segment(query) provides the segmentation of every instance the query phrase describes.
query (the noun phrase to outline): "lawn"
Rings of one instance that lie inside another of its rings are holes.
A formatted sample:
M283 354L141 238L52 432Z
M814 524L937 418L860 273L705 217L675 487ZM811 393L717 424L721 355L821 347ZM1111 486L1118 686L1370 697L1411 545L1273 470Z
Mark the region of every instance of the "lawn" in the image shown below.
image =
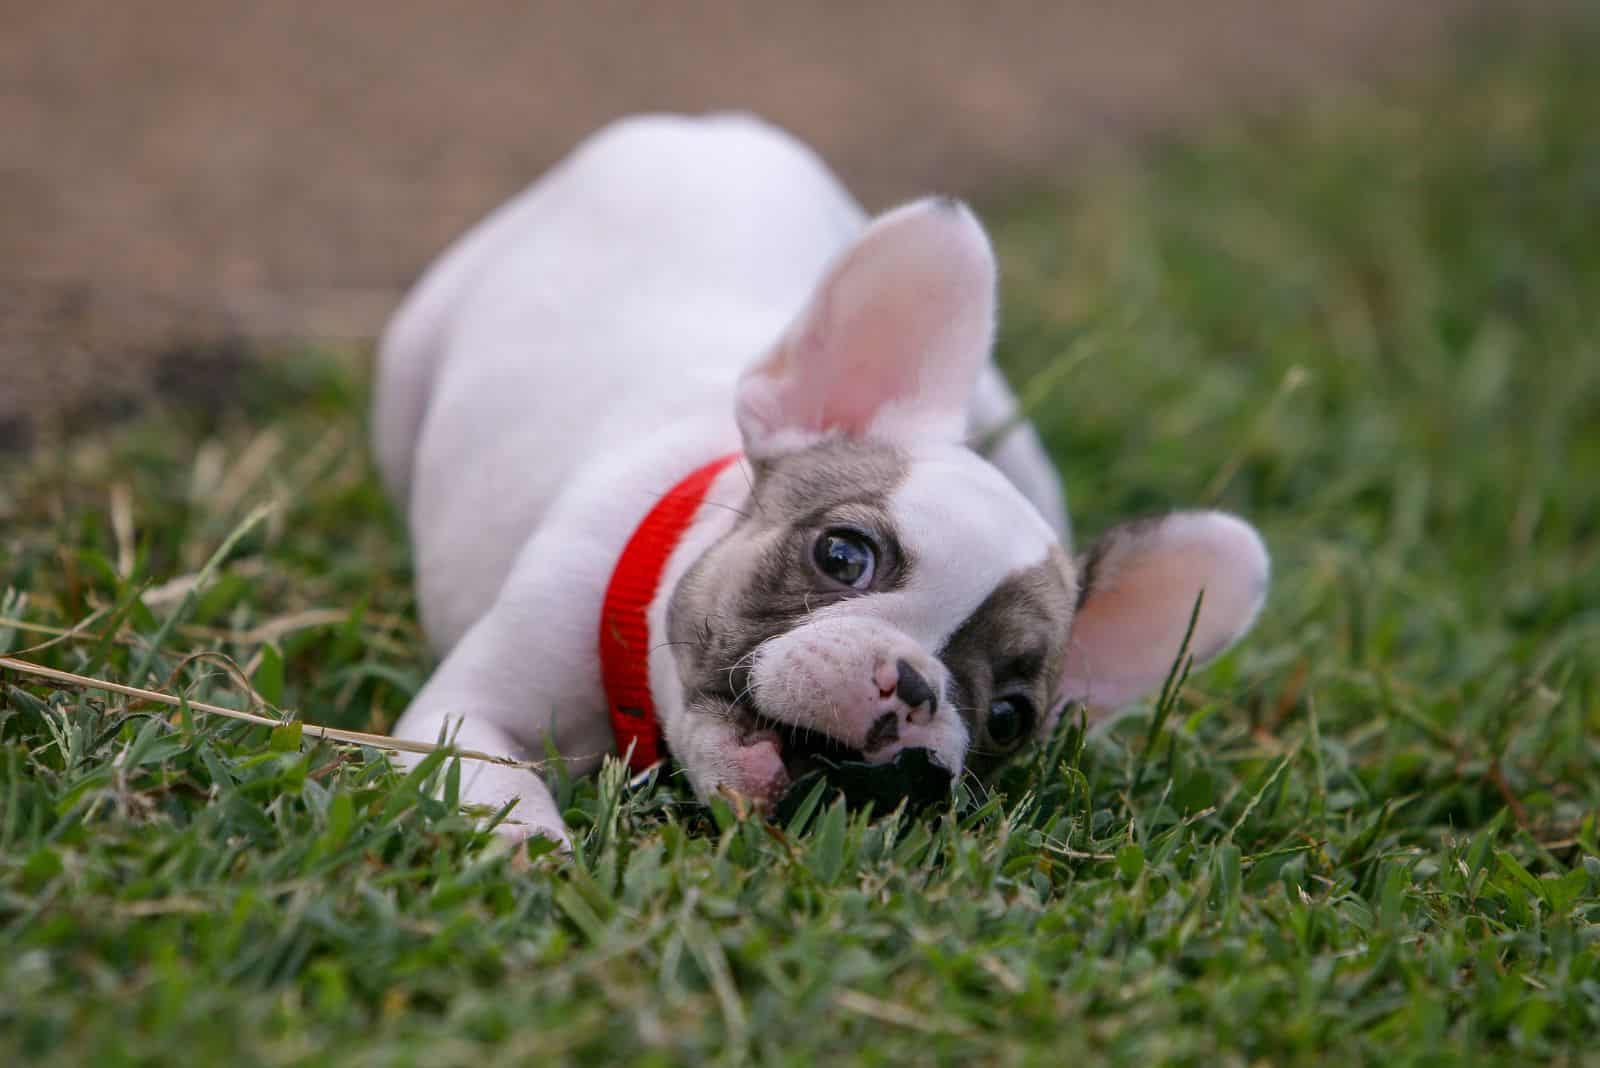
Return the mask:
M403 777L377 751L0 670L0 1063L60 1064L931 1062L1146 1065L1600 1063L1600 487L1600 36L1574 31L1563 41L1470 44L1449 67L1272 121L1245 121L1087 168L1062 185L980 203L1004 263L1002 348L1061 467L1081 535L1128 515L1190 504L1228 507L1257 520L1275 556L1272 598L1254 634L1217 665L1102 732L1065 731L1033 759L931 820L870 823L825 806L783 829L699 807L670 780L629 792L617 770L559 789L579 846L575 858L507 856L449 802L455 772L440 758ZM353 730L383 731L430 670L413 614L404 534L378 490L365 448L366 369L360 355L307 351L251 374L225 406L84 429L69 450L0 461L0 651L78 674Z

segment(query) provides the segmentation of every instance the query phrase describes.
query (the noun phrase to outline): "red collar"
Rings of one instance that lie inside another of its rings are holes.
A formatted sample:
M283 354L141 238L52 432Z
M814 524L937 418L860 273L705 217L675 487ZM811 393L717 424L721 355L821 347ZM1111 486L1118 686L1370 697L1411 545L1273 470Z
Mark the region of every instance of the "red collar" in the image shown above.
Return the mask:
M736 452L716 459L694 471L664 494L632 534L612 574L602 606L599 646L603 682L618 753L625 754L632 743L631 770L639 773L657 762L665 751L649 683L648 655L650 638L647 611L657 593L666 563L697 513L715 477L740 456Z

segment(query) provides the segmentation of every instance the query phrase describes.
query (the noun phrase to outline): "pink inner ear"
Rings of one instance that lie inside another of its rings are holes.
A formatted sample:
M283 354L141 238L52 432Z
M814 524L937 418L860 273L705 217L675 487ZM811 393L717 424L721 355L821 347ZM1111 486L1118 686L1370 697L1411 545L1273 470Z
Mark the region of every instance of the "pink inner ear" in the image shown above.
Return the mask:
M984 232L966 208L924 200L879 218L827 271L810 302L769 357L745 374L739 387L738 420L752 456L784 450L830 433L895 440L912 438L958 440L965 429L967 407L992 341L995 268Z
M1170 516L1151 532L1126 535L1127 544L1112 544L1075 619L1069 641L1063 684L1065 696L1102 710L1118 708L1158 688L1177 657L1197 597L1204 589L1204 597L1188 651L1198 666L1216 656L1248 630L1264 598L1268 563L1265 551L1252 527L1232 517L1213 512Z
M864 437L881 411L889 405L917 397L921 389L922 368L920 362L908 367L897 357L911 339L928 330L930 313L926 308L909 307L885 294L862 294L832 291L819 295L820 306L807 325L812 328L789 346L790 375L780 387L786 409L812 413L809 429ZM829 307L846 304L851 297L878 296L878 305L849 308Z

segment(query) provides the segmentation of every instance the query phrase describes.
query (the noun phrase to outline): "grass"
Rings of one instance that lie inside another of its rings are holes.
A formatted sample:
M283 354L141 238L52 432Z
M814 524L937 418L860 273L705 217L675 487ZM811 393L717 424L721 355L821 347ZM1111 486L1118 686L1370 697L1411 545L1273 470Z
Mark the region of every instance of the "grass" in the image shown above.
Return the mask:
M1172 696L1087 739L1073 729L954 812L926 823L869 825L827 808L784 830L697 808L671 783L628 792L617 771L559 788L579 842L576 860L508 858L430 788L454 776L439 760L402 778L376 752L0 672L0 1059L7 1063L818 1063L1377 1064L1600 1063L1600 407L1600 78L1590 34L1478 52L1404 90L1180 144L986 210L1005 264L1003 358L1026 381L1084 533L1129 514L1186 504L1225 505L1259 521L1276 559L1270 606L1248 642ZM311 352L258 374L233 411L166 416L85 434L68 452L8 460L0 486L0 646L37 663L237 707L267 703L334 727L383 731L429 670L413 619L404 541L365 458L360 364Z

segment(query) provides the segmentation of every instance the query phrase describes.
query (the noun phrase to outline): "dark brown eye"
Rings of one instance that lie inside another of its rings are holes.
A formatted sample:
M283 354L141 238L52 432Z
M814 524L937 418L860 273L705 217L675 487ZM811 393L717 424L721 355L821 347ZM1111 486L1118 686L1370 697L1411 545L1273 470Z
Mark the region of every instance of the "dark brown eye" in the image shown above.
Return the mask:
M820 571L829 578L853 589L864 589L870 586L875 574L877 558L877 548L867 536L857 531L843 528L835 528L824 532L814 544L813 560Z
M1015 746L1032 733L1035 721L1034 705L1025 697L1017 695L998 698L991 704L986 725L986 732L990 740L997 748L1008 749Z

